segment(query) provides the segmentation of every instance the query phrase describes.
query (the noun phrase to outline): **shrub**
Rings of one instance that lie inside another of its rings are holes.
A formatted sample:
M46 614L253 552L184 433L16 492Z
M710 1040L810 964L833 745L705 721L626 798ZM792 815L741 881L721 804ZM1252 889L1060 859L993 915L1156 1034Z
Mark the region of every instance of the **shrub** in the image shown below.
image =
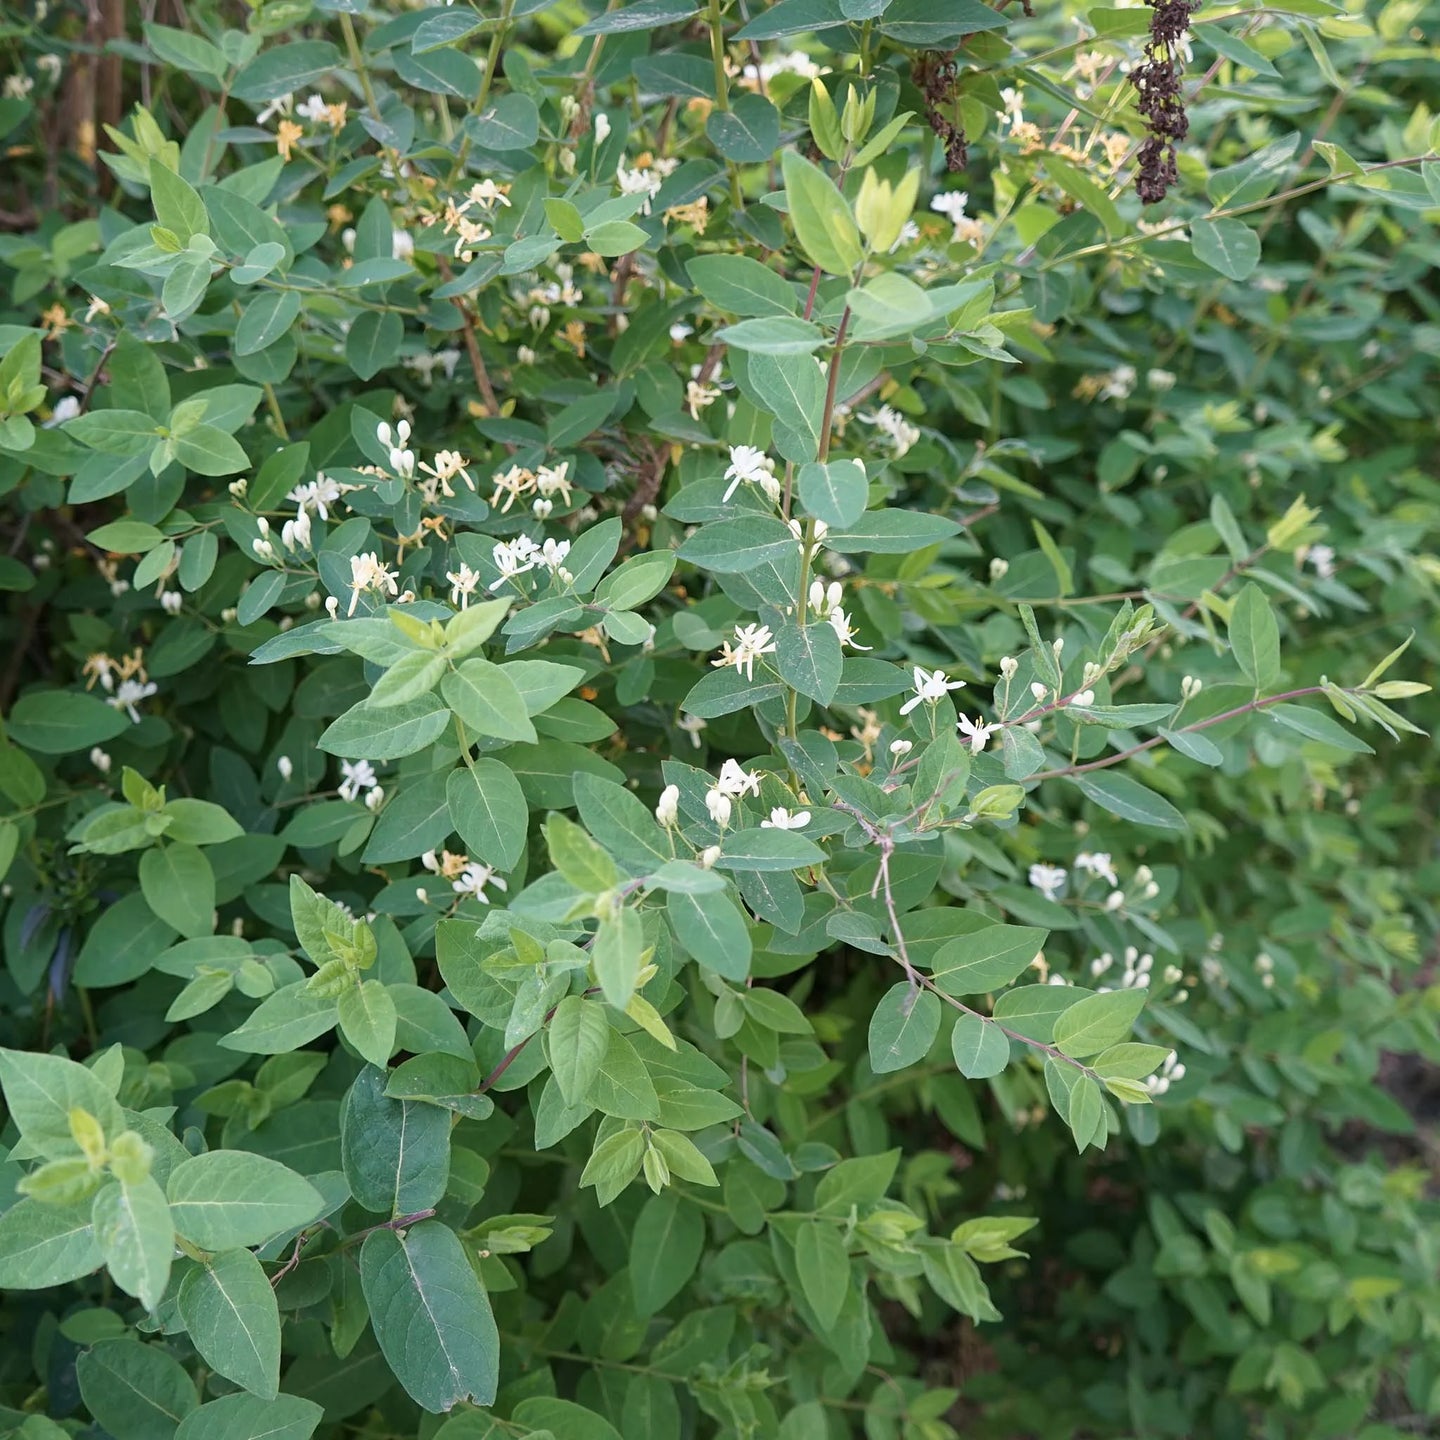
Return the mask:
M1418 2L1342 16L1320 0L1197 20L1182 3L1033 17L964 0L451 5L391 12L353 0L262 0L239 28L211 5L117 35L69 7L11 21L2 126L40 214L11 216L0 368L0 481L8 539L0 861L6 869L0 1072L9 1124L0 1222L1 1434L195 1440L330 1436L941 1440L964 1435L1394 1436L1440 1412L1435 1225L1400 1056L1435 1059L1433 762L1411 706L1437 653L1431 418L1435 176ZM85 114L103 122L103 200L89 201Z

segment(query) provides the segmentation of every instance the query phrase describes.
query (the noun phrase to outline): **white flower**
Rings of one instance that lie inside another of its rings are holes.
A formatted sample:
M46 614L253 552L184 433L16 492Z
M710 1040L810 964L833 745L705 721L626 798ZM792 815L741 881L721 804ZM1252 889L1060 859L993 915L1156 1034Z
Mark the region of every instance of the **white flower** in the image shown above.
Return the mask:
M1022 91L1016 88L1006 87L1001 90L1002 112L1010 120L1012 128L1023 122L1023 112L1024 96Z
M90 751L89 758L92 764L103 774L109 774L112 763L110 755L101 748L97 746Z
M664 178L656 165L646 169L638 168L628 168L622 164L617 167L617 181L622 195L632 196L637 195L646 197L640 208L640 213L649 216L651 202L660 189Z
M1305 561L1313 566L1318 576L1323 579L1331 579L1335 573L1336 552L1332 547L1322 544L1308 546L1305 556Z
M470 896L485 904L491 903L485 892L485 887L490 886L501 892L508 890L508 883L496 874L493 867L476 862L471 862L466 865L459 878L452 882L452 890L457 894Z
M980 754L984 750L990 736L998 726L984 723L978 716L973 720L962 714L957 721L957 728L968 741L972 755Z
M784 830L801 829L811 821L811 811L801 810L793 813L782 807L777 807L771 810L769 819L761 821L761 828L772 828Z
M728 796L741 797L748 793L758 797L760 786L760 777L744 770L734 758L725 760L715 787Z
M178 615L183 607L183 595L178 591L171 591L167 590L162 592L159 598L163 610L170 615Z
M512 580L534 568L540 549L527 536L521 536L511 543L499 542L492 549L492 558L499 572L499 577L488 586L491 591L496 590L507 581Z
M686 715L677 720L677 726L690 735L693 748L698 750L703 745L699 735L707 726L708 722L700 717L692 715Z
M594 132L596 145L602 145L611 133L612 128L609 117L601 110L594 115Z
M358 487L340 483L319 471L314 480L291 490L287 497L303 509L312 510L323 520L328 520L330 508L336 505L344 494Z
M933 197L930 203L930 209L934 212L946 215L954 224L965 217L969 196L965 191L952 190L939 193Z
M774 463L765 452L756 447L748 445L730 446L730 463L723 477L731 482L721 499L727 503L741 483L759 484L772 502L778 499L780 492L779 485L774 473Z
M142 683L134 679L122 679L113 695L107 696L107 702L114 708L125 711L133 723L139 723L141 718L137 708L139 702L157 693L157 685L153 682Z
M1112 399L1123 400L1128 398L1135 388L1138 377L1135 367L1127 364L1122 364L1104 376L1105 383L1097 394L1100 400Z
M731 818L733 808L731 798L718 785L706 792L706 807L712 819L722 830L727 827Z
M281 755L276 762L276 767L282 781L288 782L292 778L294 771L293 761L289 756Z
M552 500L544 498L537 498L532 505L532 513L537 520L543 521L548 519L553 512L554 504Z
M669 335L673 343L680 343L694 334L694 328L682 322L675 322L669 328Z
M999 663L1000 673L1007 682L1013 679L1018 670L1018 660L1012 657L1003 657Z
M1082 852L1075 857L1074 865L1077 870L1081 870L1104 880L1113 888L1119 885L1118 877L1113 867L1111 854L1104 852Z
M678 805L680 792L677 785L669 784L662 791L655 809L655 815L658 822L668 829L678 823Z
M368 791L376 787L378 782L373 765L367 760L341 761L342 779L337 791L343 800L353 801L359 797L362 791Z
M458 570L454 572L447 572L446 577L451 583L451 603L462 609L468 608L468 600L475 591L482 577L479 571L474 570L462 561Z
M842 645L847 645L856 650L869 650L874 647L863 646L857 641L851 618L841 609L837 608L830 610L828 621Z
M1169 392L1175 385L1178 377L1172 372L1158 368L1152 368L1147 371L1146 381L1149 388L1159 393Z
M922 702L935 703L944 698L947 692L964 687L965 681L948 681L943 670L938 669L930 673L917 665L913 670L913 680L916 694L900 707L900 715L907 715Z
M53 428L77 417L80 412L80 404L78 398L72 395L66 395L57 400L52 410L50 419L45 422L44 428Z
M390 570L374 551L350 557L351 576L350 589L352 593L346 615L353 615L361 592L372 589L383 598L386 594L394 597L398 592L398 573Z
M415 249L414 237L407 230L393 230L392 235L392 259L407 261L413 257Z
M889 752L898 758L902 758L910 753L913 748L914 742L898 738L889 745Z
M552 538L546 538L538 553L538 562L550 570L552 574L559 573L563 579L564 573L562 566L571 548L570 540L558 541Z
M327 119L328 105L321 95L314 93L295 108L295 114L300 117L313 123L319 123Z
M902 458L922 436L920 430L911 424L891 406L883 405L871 415L862 414L859 418L877 426L891 441L895 458Z
M367 808L373 812L380 808L384 800L384 792L382 787L376 785L364 796L364 802Z
M556 466L541 465L535 473L535 486L540 496L553 501L557 494L566 506L572 504L573 497L572 492L573 483L568 477L568 467L570 462L567 460Z
M1054 900L1065 885L1068 875L1064 868L1044 863L1037 863L1029 866L1028 877L1030 885L1040 891L1046 899Z
M1001 557L994 557L989 563L989 576L992 583L996 583L1008 573L1009 567L1009 561Z
M1202 690L1203 683L1200 679L1187 675L1182 678L1181 692L1183 699L1190 700Z
M440 450L435 455L433 464L421 463L419 469L431 478L447 497L453 497L455 492L450 482L459 475L471 491L475 491L475 483L467 468L469 461L456 450Z
M722 655L710 663L717 667L731 666L744 673L747 679L753 681L755 660L765 655L776 652L777 646L770 628L762 624L751 624L735 628L733 650L729 642L725 642Z
M293 519L284 523L282 527L282 541L287 550L294 551L311 548L312 539L312 529L308 510L302 507Z
M1146 1087L1152 1096L1163 1096L1172 1084L1183 1079L1186 1072L1184 1064L1178 1061L1178 1055L1172 1051L1162 1063L1157 1072L1148 1077L1145 1082Z

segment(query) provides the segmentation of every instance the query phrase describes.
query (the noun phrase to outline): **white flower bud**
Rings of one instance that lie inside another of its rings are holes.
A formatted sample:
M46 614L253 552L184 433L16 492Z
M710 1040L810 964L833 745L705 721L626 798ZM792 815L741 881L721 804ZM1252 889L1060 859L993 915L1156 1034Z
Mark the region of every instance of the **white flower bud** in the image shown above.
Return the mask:
M715 788L706 793L706 806L711 817L722 830L727 827L732 816L733 808L731 800L722 790Z
M678 809L679 791L678 786L671 784L664 788L655 809L655 815L660 824L668 828L674 826L678 820Z
M989 576L992 583L996 583L1006 575L1009 569L1009 561L1000 557L994 557L989 563Z
M1002 677L1008 681L1013 679L1018 670L1018 661L1012 657L1002 657L999 667Z
M903 757L909 754L913 748L913 742L908 740L900 739L892 742L889 748L890 753L898 758Z
M292 759L284 754L277 758L277 769L283 781L289 781L292 777L294 768Z
M698 861L701 867L708 870L714 866L720 855L720 846L712 845L701 852L698 857Z
M1037 681L1032 683L1030 687L1032 695L1037 702L1043 702L1049 693L1048 687L1042 683Z
M112 764L111 756L98 746L91 749L89 757L91 762L102 774L109 774Z

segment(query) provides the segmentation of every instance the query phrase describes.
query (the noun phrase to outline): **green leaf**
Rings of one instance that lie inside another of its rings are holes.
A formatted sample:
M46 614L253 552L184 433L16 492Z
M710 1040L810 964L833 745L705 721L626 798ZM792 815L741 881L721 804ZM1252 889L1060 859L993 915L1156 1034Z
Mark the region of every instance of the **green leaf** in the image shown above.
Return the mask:
M953 49L964 36L985 31L1005 28L1009 22L1006 18L979 0L946 0L939 6L932 0L893 0L885 9L879 24L881 32L905 46L920 49Z
M816 461L824 409L825 381L817 360L812 356L795 355L777 356L760 353L750 357L749 368L753 398L793 436L796 443L793 447L782 443L780 433L776 437L776 446L787 459L802 463Z
M161 437L156 419L146 412L126 409L100 409L78 416L65 424L64 433L88 447L104 453L126 458L148 455Z
M775 356L809 354L825 343L825 335L816 324L791 316L773 316L760 318L745 319L715 331L715 338L736 349L748 352Z
M828 274L849 277L857 269L863 256L863 245L848 203L830 178L794 150L785 150L782 156L782 166L789 212L799 243L810 260Z
M759 163L769 161L780 146L780 116L774 105L762 95L739 93L728 110L712 109L706 120L706 133L711 142L725 159L738 163Z
M24 1197L0 1214L0 1289L15 1290L44 1289L72 1282L99 1269L104 1261L95 1239L92 1223L92 1206L89 1198L74 1205L55 1205Z
M249 470L251 463L245 450L233 437L214 425L202 423L170 439L176 460L194 473L205 476L218 477Z
M606 1054L611 1027L601 1006L573 995L560 1000L546 1032L546 1048L552 1072L567 1106L574 1107L580 1105L592 1085Z
M444 1194L449 1175L451 1115L442 1108L420 1102L397 1101L384 1095L385 1072L369 1065L353 1081L341 1111L341 1149L344 1171L356 1202L371 1212L393 1217L435 1207Z
M337 1020L336 1000L307 991L307 981L301 980L281 987L263 1000L244 1023L218 1042L222 1048L253 1054L276 1054L295 1050L333 1028Z
M258 1246L287 1231L301 1227L317 1218L324 1209L324 1198L307 1180L277 1160L244 1151L216 1150L182 1161L171 1173L165 1188L176 1230L195 1245L211 1251Z
M591 950L592 965L606 1002L622 1012L628 1006L634 992L641 965L644 942L641 920L637 911L625 908L612 917L601 918Z
M393 760L418 752L437 740L450 722L450 711L433 697L428 695L401 705L375 710L357 704L336 720L321 734L318 744L320 749L352 759Z
M1123 820L1157 829L1181 831L1188 827L1184 816L1168 801L1127 775L1106 771L1067 777L1089 799Z
M632 610L658 594L670 580L676 564L675 552L668 550L633 556L603 579L595 590L594 601L618 610Z
M551 1437L555 1440L623 1440L618 1431L597 1412L570 1401L543 1396L536 1396L522 1400L516 1407L513 1417L516 1422L529 1428L527 1434L541 1440ZM630 6L629 10L654 9L657 3L674 8L675 0L641 0L641 4ZM611 11L601 19L625 15L627 10ZM457 1436L454 1440L466 1440L465 1436Z
M237 1393L209 1402L187 1416L175 1433L175 1440L310 1440L325 1414L323 1408L312 1401L296 1395L286 1394L263 1400L253 1395Z
M148 1175L134 1183L110 1181L94 1197L92 1216L95 1238L114 1283L127 1294L137 1297L146 1309L152 1311L160 1305L169 1277L174 1249L174 1228L164 1193L153 1178Z
M794 287L769 267L750 257L738 255L702 255L688 261L685 268L692 282L706 301L718 309L744 317L789 316L797 314L799 303Z
M189 1271L179 1287L178 1312L198 1352L212 1369L261 1398L272 1400L278 1395L281 1342L281 1325L275 1294L260 1262L248 1249L229 1249Z
M720 856L716 862L717 868L750 871L786 871L823 864L826 858L825 853L812 841L794 831L779 828L757 829L730 832L722 839Z
M608 1115L627 1120L654 1121L659 1117L659 1102L653 1082L634 1045L617 1030L611 1028L607 1037L606 1051L585 1098L593 1106Z
M128 729L131 723L124 711L83 692L48 690L35 690L19 696L6 720L9 736L17 745L46 755L64 755L87 749L113 739Z
M804 625L789 623L781 627L776 637L776 667L783 680L793 689L823 705L831 704L842 677L843 657L838 634L827 620Z
M97 1121L109 1140L125 1128L120 1105L95 1071L59 1055L0 1049L0 1085L10 1117L30 1153L48 1160L75 1157L84 1153L71 1133L70 1111L82 1109Z
M671 890L667 898L667 915L678 942L701 966L735 983L743 983L749 974L752 948L747 924L742 913L727 893L692 893Z
M699 1208L668 1191L648 1199L637 1216L631 1233L629 1275L635 1312L643 1319L660 1312L690 1281L698 1266L705 1243L705 1222Z
M1066 1119L1075 1139L1077 1150L1083 1152L1091 1143L1104 1143L1096 1138L1097 1127L1103 1131L1104 1123L1104 1107L1100 1090L1095 1080L1088 1076L1079 1076L1070 1092L1069 1112Z
M451 773L446 781L446 796L451 822L472 856L499 869L510 870L517 865L524 850L528 821L527 803L520 786L510 769L498 760L482 757L469 766L463 766Z
M958 523L945 517L902 509L868 511L857 521L839 530L832 530L825 538L825 548L839 553L907 554L953 537L961 528Z
M935 994L903 980L892 986L878 1004L871 1018L868 1036L871 1069L878 1074L903 1069L923 1059L937 1036L942 1016L942 1004Z
M1068 1009L1056 1019L1053 1034L1054 1044L1069 1057L1080 1058L1096 1054L1126 1039L1145 1002L1146 991L1136 988L1124 988L1086 997Z
M198 194L180 175L153 157L149 166L149 180L152 200L159 225L172 232L184 248L193 236L209 234L208 215Z
M582 773L576 776L574 787L576 804L582 821L592 836L621 861L649 870L672 859L672 848L666 834L647 807L624 786L597 776Z
M851 1284L850 1263L845 1244L834 1223L813 1218L800 1226L795 1239L795 1259L802 1290L823 1331L829 1332L837 1322Z
M580 827L563 815L552 814L543 827L552 862L561 875L582 894L596 896L619 885L621 876L613 861L606 851Z
M442 772L433 772L407 785L385 807L371 834L362 857L367 864L387 864L420 856L441 844L451 832L452 824L448 807L447 788L448 777Z
M171 1440L179 1423L199 1405L194 1383L179 1363L159 1344L144 1344L128 1339L106 1339L81 1353L76 1363L76 1376L83 1401L97 1423L115 1440Z
M267 289L256 295L247 302L235 329L234 340L235 353L242 356L255 354L265 349L290 331L300 313L301 297L297 291L288 289Z
M955 996L982 994L1009 984L1024 973L1044 946L1048 932L1042 929L1000 924L993 924L946 941L935 953L930 966L935 984L947 994Z
M638 225L626 220L611 220L597 225L587 231L585 236L586 244L597 254L609 258L625 255L643 246L649 238L648 233Z
M360 379L369 380L394 359L403 341L404 329L401 317L393 311L364 310L354 321L346 337L345 354L347 363Z
M412 1400L431 1413L445 1413L464 1400L487 1406L495 1400L499 1365L499 1340L489 1301L458 1238L447 1226L429 1219L402 1232L382 1228L367 1236L360 1254L361 1283L376 1337L387 1362Z
M527 149L536 143L539 131L539 113L535 102L528 94L511 93L493 100L480 112L468 118L465 124L465 132L473 142L482 148L501 152Z
M843 530L856 524L864 514L868 503L869 485L864 465L858 460L847 459L825 463L813 462L801 466L796 477L799 499L807 512L833 529Z
M311 40L278 45L267 48L239 72L231 91L236 98L257 106L315 85L342 61L337 47L328 42Z
M962 1074L971 1079L986 1079L998 1074L1004 1069L1010 1058L1010 1042L998 1025L975 1014L962 1013L957 1018L952 1034L952 1052L957 1066Z
M1261 257L1261 242L1256 233L1241 220L1229 216L1216 219L1196 219L1191 222L1190 231L1191 247L1196 258L1209 267L1232 280L1244 281L1256 270Z
M468 734L532 743L538 739L521 694L503 668L484 659L472 658L446 674L441 684L441 692L446 702L465 726Z
M342 990L337 999L338 1022L343 1035L367 1061L383 1069L395 1049L397 1015L395 1006L384 984L377 980L371 979Z
M787 525L777 517L754 515L719 520L702 525L680 546L679 557L715 574L743 573L772 561L782 560L796 552L797 544Z
M167 924L189 939L211 934L215 923L216 885L212 867L203 852L195 845L162 843L143 852L138 866L141 889L151 910Z
M1278 623L1269 599L1255 582L1244 585L1232 608L1228 626L1228 637L1237 663L1246 677L1258 692L1270 689L1277 685L1281 676L1280 647Z

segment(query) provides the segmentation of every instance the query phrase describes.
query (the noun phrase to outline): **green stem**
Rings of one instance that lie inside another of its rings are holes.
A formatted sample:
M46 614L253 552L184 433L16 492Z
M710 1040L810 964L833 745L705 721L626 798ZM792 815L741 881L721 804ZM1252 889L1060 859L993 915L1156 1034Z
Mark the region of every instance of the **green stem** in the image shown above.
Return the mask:
M729 111L728 80L725 65L725 45L720 0L709 0L709 25L714 77L716 106L723 112Z

